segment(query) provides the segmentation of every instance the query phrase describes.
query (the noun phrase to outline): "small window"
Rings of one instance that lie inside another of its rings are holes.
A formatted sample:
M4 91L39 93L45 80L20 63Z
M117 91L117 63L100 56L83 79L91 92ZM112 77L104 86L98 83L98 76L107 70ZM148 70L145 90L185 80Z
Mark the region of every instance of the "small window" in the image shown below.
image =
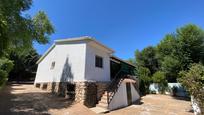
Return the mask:
M103 68L103 58L99 56L95 56L95 67Z
M55 65L55 62L52 62L51 67L50 69L54 69Z

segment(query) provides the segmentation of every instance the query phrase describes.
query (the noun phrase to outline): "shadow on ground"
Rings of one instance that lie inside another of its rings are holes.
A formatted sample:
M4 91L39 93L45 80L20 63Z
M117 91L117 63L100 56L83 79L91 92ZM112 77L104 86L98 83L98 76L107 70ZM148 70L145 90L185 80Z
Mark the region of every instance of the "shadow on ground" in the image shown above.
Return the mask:
M172 98L179 100L190 101L190 98L188 97L182 97L176 96L172 96Z
M33 85L13 84L7 84L0 92L0 114L2 114L7 115L5 114L13 115L18 114L22 115L27 114L31 115L34 114L49 114L49 110L52 109L60 109L67 108L71 106L72 106L72 102L62 97L59 97L55 95L51 94L47 93L49 92L39 90L34 88Z

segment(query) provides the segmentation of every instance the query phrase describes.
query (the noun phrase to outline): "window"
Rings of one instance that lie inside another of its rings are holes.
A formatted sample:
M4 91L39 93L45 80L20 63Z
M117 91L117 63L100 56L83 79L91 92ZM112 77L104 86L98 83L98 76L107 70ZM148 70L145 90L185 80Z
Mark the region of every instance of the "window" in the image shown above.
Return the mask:
M103 68L103 58L99 56L95 56L95 67Z
M55 65L55 64L54 60L51 64L51 68L49 69L54 69Z

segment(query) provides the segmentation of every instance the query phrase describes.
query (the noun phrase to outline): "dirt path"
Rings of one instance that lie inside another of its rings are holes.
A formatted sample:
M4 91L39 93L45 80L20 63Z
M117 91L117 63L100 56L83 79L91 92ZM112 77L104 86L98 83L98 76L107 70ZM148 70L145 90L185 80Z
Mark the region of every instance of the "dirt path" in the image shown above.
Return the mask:
M190 101L183 100L179 99L176 99L170 96L164 95L147 95L143 97L142 96L142 100L140 105L132 105L128 107L121 109L113 111L107 114L114 115L150 115L194 115L191 110Z
M17 115L15 114L24 115L32 115L41 114L45 115L49 114L56 115L78 115L82 113L89 115L94 115L96 114L84 106L80 104L74 104L64 98L55 96L55 95L48 94L48 92L44 91L34 87L32 84L10 84L12 85L8 85L1 90L0 93L0 115Z
M37 115L41 114L45 115L49 114L56 115L95 115L95 113L93 112L88 108L79 103L77 104L69 101L64 98L49 94L49 93L40 89L36 88L31 84L11 84L3 88L0 92L0 115L17 115L15 114L22 115ZM191 113L190 101L181 100L179 99L175 99L170 96L162 95L149 95L142 97L142 103L139 105L132 105L128 107L109 112L107 115L137 115L135 114L142 115L193 115L192 111Z

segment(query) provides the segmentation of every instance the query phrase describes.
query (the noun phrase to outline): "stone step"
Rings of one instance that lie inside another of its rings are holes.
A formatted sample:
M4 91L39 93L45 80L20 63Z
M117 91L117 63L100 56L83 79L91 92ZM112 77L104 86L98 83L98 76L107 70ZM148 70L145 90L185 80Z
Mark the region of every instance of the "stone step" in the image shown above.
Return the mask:
M107 104L107 99L102 99L98 102L100 103L104 103Z
M103 95L107 96L108 94L107 90L106 93L105 91ZM112 92L109 92L110 95Z
M107 104L107 99L103 98L100 98L102 99L97 102L99 103L100 102L104 102L105 103L106 102Z
M107 95L108 91L105 91L104 94L106 93ZM109 91L109 93L113 92L114 91Z
M105 93L101 96L106 96L106 98L108 94L106 93Z
M104 95L107 95L109 93L106 91L105 90Z
M98 104L102 103L103 104L107 104L108 105L107 101L99 101Z
M102 99L107 100L109 98L106 96L102 96L101 99L102 101Z
M108 98L107 95L104 95L100 98L103 99L101 98L106 99Z
M106 98L100 98L102 99L98 101L108 102L106 101L109 99Z
M102 103L100 103L96 105L98 107L107 108L108 106L109 105Z
M99 107L93 107L95 108L90 108L91 110L97 114L101 114L108 113L110 111L108 109Z

